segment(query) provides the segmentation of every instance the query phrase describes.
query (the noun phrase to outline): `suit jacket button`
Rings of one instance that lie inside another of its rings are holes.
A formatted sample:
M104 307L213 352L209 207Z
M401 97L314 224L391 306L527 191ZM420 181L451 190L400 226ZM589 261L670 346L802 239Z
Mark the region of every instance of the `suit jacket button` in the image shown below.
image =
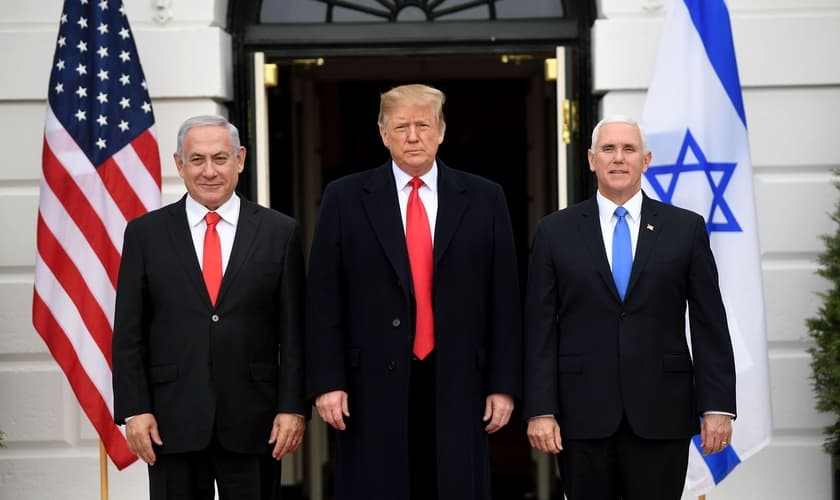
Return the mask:
M621 312L620 315L620 317L623 321L623 319L627 319L625 318L629 315L625 312Z
M217 314L213 314L211 317L211 321L215 323L216 322L218 322L220 318L219 317Z
M401 322L399 318L394 318L391 323L394 328L395 326L395 328L400 326Z
M396 363L394 361L390 361L392 362L389 362L388 367L387 367L389 371L394 371L396 367Z

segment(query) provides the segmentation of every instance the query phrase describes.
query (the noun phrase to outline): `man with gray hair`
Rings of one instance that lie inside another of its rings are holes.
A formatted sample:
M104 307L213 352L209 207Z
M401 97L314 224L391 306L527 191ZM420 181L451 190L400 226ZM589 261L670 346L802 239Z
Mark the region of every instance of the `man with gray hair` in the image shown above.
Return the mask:
M234 193L246 157L236 127L219 116L200 116L187 119L179 130L174 162L188 192L178 201L129 222L126 228L117 289L113 345L114 416L117 424L125 424L128 447L149 465L150 499L214 499L214 482L221 499L264 500L280 498L280 459L299 448L304 433L306 408L303 383L302 314L305 275L298 224L290 217L248 201Z
M639 125L630 118L619 116L602 120L595 128L588 156L590 169L597 177L597 193L588 200L546 216L537 227L532 252L526 302L524 414L528 419L528 437L533 448L557 455L566 496L571 500L679 500L686 474L691 436L700 433L703 453L718 453L730 443L736 407L734 358L716 268L703 218L698 214L652 200L641 191L641 178L652 160ZM688 307L691 336L691 352L686 339L685 318Z

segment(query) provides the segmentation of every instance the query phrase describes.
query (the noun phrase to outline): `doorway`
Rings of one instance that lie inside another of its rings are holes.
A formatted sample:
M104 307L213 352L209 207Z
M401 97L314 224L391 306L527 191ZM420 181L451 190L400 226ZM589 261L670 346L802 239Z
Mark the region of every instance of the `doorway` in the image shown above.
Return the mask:
M328 182L345 175L379 166L388 159L388 152L382 144L376 124L380 94L397 85L408 83L426 83L441 89L448 96L444 108L447 126L445 139L439 150L439 158L451 167L477 174L499 183L504 190L513 223L523 284L527 267L527 254L533 227L539 217L556 207L557 147L556 87L554 81L545 81L545 59L553 57L553 51L511 55L479 54L372 57L338 57L325 60L266 59L278 66L278 85L268 89L269 140L272 207L296 216L310 241L322 192Z
M523 294L530 243L537 220L557 206L557 142L556 83L545 79L545 60L554 57L554 51L511 54L404 55L368 57L355 56L297 60L270 56L265 62L277 64L277 85L267 89L268 127L268 146L270 153L270 196L273 207L295 217L303 226L307 256L323 189L329 182L345 175L379 166L390 158L378 135L377 118L380 94L397 85L408 83L426 83L441 89L447 97L444 110L447 125L445 139L439 150L439 158L449 166L480 175L500 184L505 192L513 226ZM507 500L538 498L535 468L521 415L517 410L508 426L490 439L494 497ZM316 417L307 433L316 435L309 442L306 477L322 477L320 498L331 499L331 446L326 429Z

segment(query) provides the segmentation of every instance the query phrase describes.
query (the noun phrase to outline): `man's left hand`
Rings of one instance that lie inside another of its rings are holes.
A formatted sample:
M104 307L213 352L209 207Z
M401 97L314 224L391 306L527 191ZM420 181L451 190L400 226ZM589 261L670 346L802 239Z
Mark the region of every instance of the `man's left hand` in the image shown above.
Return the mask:
M305 428L305 421L302 415L286 413L278 413L274 420L269 441L269 444L274 444L274 448L272 452L272 457L279 461L287 454L293 453L301 446Z
M514 407L514 402L512 397L506 394L496 393L487 396L486 400L485 411L482 420L487 423L485 430L490 434L497 432L508 423Z
M720 452L731 443L732 433L732 416L721 414L708 413L703 416L701 423L701 445L704 455Z

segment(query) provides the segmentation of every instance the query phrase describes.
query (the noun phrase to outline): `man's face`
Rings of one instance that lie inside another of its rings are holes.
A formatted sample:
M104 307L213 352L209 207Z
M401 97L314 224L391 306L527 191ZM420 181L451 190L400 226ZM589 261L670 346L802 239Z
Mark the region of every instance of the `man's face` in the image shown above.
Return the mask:
M620 206L641 189L641 176L646 171L651 160L651 152L643 152L641 136L638 129L633 125L626 123L607 123L601 127L597 141L593 148L588 151L590 170L595 173L598 183L599 191L606 197Z
M183 179L188 192L194 199L210 210L215 210L232 196L238 181L238 176L244 168L245 148L241 146L236 155L228 131L225 127L209 125L191 128L183 138L183 159L176 152L174 156L179 175Z
M443 142L444 130L437 120L433 107L408 104L395 107L385 118L384 123L380 128L380 132L384 145L389 149L392 158L398 167L411 176L421 176L430 170L437 154L438 146Z

